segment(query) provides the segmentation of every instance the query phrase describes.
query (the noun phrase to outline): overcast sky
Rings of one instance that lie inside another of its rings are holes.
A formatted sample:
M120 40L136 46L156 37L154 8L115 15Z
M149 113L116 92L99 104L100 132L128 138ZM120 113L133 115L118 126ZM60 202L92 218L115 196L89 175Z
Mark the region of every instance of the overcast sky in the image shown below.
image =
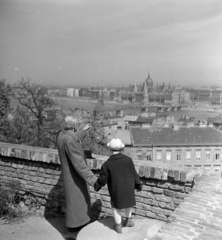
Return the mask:
M222 85L222 0L192 0L188 1L182 0L107 0L0 0L0 79L4 78L11 83L21 79L21 77L29 78L36 82L63 85L96 85L117 86L144 82L149 72L154 83L177 85Z

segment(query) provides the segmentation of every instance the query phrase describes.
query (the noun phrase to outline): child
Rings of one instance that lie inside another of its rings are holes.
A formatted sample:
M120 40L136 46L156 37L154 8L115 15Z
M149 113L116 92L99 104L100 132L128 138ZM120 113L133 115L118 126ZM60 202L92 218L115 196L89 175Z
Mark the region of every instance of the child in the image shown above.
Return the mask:
M108 185L108 189L111 199L111 205L113 208L115 224L114 228L117 233L122 233L122 220L121 211L124 210L125 212L126 220L123 226L129 227L133 227L134 223L131 217L131 208L136 204L135 199L135 188L141 191L142 187L142 183L135 169L134 163L131 158L121 153L121 151L125 146L120 139L114 137L107 145L112 152L112 153L106 162L101 167L100 175L97 180L94 186L95 191L99 191L103 186Z

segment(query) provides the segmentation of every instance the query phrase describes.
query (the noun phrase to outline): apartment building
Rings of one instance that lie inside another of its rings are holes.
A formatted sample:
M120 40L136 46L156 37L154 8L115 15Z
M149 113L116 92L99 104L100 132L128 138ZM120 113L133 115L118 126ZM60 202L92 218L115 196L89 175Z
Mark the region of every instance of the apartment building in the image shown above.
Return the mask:
M184 127L174 126L176 127L152 128L149 129L133 127L130 129L131 141L131 146L128 146L127 152L133 159L157 162L172 163L179 166L195 167L200 168L212 169L216 171L222 171L222 132L212 127Z

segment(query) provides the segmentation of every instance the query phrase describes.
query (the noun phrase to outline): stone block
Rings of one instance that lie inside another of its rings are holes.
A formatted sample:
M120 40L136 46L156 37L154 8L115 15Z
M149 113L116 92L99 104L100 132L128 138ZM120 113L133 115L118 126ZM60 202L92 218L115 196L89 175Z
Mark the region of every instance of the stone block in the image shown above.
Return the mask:
M170 185L169 186L170 191L171 190L178 191L184 191L184 186L182 185L176 184L172 184Z
M144 198L136 196L135 195L136 201L137 202L143 203L144 199Z
M158 202L158 205L162 208L166 208L167 204L166 202Z
M149 179L148 178L145 182L146 185L151 186L156 186L157 185L157 181Z
M17 169L18 164L14 163L12 163L12 167Z
M152 187L152 192L158 194L162 194L163 193L163 189L155 187Z
M41 167L39 167L38 170L39 172L44 173L45 173L45 169Z
M49 184L49 185L53 184L53 180L51 179L45 179L45 184Z
M185 178L186 182L193 182L195 176L197 172L195 170L191 170L188 172L186 172Z
M164 195L155 195L155 199L158 201L165 202L172 202L172 198Z
M174 170L169 170L168 172L168 176L174 178Z
M102 205L107 208L111 208L111 206L110 202L102 202Z
M156 167L155 169L154 178L157 179L161 180L162 178L163 169L158 167L159 168Z
M18 178L22 179L24 175L22 174L17 174L17 178Z
M48 174L52 174L53 170L51 169L47 169L44 171Z
M147 197L148 192L146 191L139 191L135 194L137 194L137 196L141 197L145 197L143 198Z
M54 186L57 185L58 181L57 180L53 180L53 184Z
M192 192L192 187L185 187L185 193L189 193Z
M143 191L152 191L152 187L151 186L143 185Z
M145 175L143 175L147 178L148 178L152 175L150 175L151 169L151 167L146 166L145 169Z
M30 176L28 175L24 175L24 177L22 177L26 180L30 180Z
M168 217L162 214L157 214L156 219L158 220L165 221L166 222L168 218Z
M187 195L188 194L177 192L176 191L175 197L178 198L184 199Z
M170 183L165 181L161 181L157 183L157 187L167 189L170 185Z
M54 171L53 169L52 174L56 176L60 176L61 175L61 171L55 170Z
M170 216L172 212L172 211L165 209L164 209L157 207L152 207L150 211L153 212L157 214L162 214L168 216Z
M155 199L155 194L151 193L152 192L147 192L146 197L149 199Z
M97 160L97 168L100 169L104 162L103 160Z
M147 204L151 206L158 206L158 202L154 199L144 199L144 204Z
M110 197L108 196L102 196L102 200L105 201L111 202L110 201Z
M29 175L32 176L36 176L37 174L37 172L31 171L29 171Z
M22 169L24 168L24 165L23 164L19 164L18 163L17 168Z
M173 198L173 202L178 205L185 200L182 199L176 198L175 198Z
M155 178L155 171L156 171L155 167L151 167L150 174L150 178Z
M135 211L137 215L142 216L146 216L146 211L144 211L140 209L136 209L136 211Z
M180 181L180 171L179 170L175 170L174 173L174 181Z
M29 178L31 179L30 180L34 182L38 181L37 180L37 177L33 176Z
M145 167L144 166L140 166L138 171L138 175L141 177L144 177L145 175Z
M8 172L8 170L5 174L6 176L11 177L11 172Z
M147 211L145 215L146 217L150 218L154 218L155 219L157 215L154 213L150 211Z
M174 197L175 196L175 192L170 190L165 189L164 191L163 189L163 193L167 196Z
M175 210L176 206L172 203L168 203L165 208L171 210Z
M152 207L145 204L141 203L136 203L136 209L148 210Z

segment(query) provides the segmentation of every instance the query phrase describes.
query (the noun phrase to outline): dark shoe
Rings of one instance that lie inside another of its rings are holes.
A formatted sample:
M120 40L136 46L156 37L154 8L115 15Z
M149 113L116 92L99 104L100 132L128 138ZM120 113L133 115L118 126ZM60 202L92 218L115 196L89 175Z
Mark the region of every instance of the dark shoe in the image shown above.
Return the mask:
M133 221L132 222L132 218L126 218L124 225L126 227L133 227L135 225Z
M117 233L121 234L122 232L122 225L120 224L115 224L114 229Z

